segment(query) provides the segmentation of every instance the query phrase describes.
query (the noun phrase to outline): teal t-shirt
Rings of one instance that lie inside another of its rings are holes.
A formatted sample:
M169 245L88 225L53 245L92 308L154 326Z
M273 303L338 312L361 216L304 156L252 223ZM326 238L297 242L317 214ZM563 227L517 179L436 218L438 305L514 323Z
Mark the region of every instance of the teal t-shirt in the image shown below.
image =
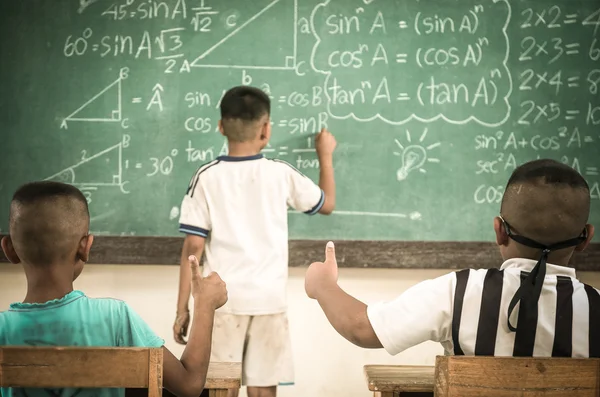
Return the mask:
M73 291L62 298L41 304L13 303L7 312L0 312L0 345L17 346L79 346L102 347L162 347L165 341L157 336L137 313L123 301L107 298L90 298L80 291ZM1 388L0 393L2 397L124 397L124 389L109 388L103 389L35 389Z

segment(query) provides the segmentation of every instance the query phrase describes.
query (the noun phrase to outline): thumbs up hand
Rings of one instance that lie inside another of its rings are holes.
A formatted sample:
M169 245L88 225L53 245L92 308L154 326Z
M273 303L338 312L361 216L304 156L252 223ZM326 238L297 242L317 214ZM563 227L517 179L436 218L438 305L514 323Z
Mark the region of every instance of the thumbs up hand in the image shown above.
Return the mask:
M316 262L311 264L308 269L305 278L305 290L310 299L317 299L319 292L331 286L337 284L338 276L338 268L335 253L335 248L333 242L328 242L326 247L325 260L324 262Z
M191 255L189 259L192 275L192 293L195 303L209 304L209 305L214 311L224 305L227 301L227 291L225 282L220 277L218 274L213 272L206 277L202 277L199 266L199 262L195 255Z
M226 285L217 273L211 273L206 277L202 277L199 262L196 256L190 255L188 259L191 270L191 290L194 301L194 309L203 308L213 311L224 305L228 300ZM173 332L176 343L185 345L188 342L185 340L190 322L190 313L187 311L178 312L173 328Z

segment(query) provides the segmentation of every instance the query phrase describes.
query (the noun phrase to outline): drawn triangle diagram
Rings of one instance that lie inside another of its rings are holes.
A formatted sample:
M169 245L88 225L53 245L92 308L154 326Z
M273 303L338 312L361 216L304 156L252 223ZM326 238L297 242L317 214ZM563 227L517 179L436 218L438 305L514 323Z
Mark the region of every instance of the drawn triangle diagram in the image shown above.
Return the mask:
M88 157L84 154L82 160L75 164L45 179L48 181L54 181L66 183L79 187L121 186L122 182L122 167L121 163L122 155L122 144L120 143Z
M101 90L90 98L68 116L64 118L61 124L62 129L68 129L68 122L82 121L85 122L121 122L121 84L122 80L119 76L119 78Z
M235 14L222 13L221 18L228 22L228 17L235 18L235 26L227 28L227 22L211 28L211 33L204 33L196 36L189 48L201 48L199 55L189 63L191 67L220 68L239 68L284 70L289 69L294 69L296 65L296 35L297 0L259 0L244 2L242 10ZM203 19L201 14L194 17Z

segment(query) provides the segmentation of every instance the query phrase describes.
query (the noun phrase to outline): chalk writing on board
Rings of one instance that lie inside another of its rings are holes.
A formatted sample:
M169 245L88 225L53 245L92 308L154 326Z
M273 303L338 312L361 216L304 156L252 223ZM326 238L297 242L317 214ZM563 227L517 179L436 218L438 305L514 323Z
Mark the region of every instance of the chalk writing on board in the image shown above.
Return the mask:
M589 182L591 199L600 199L599 172L597 162L585 156L581 157L577 154L580 150L599 144L600 136L592 127L599 122L597 97L600 71L586 61L600 59L597 38L597 28L600 24L600 8L588 14L567 10L568 5L542 5L523 9L515 23L523 34L512 38L518 44L514 55L520 64L512 65L520 94L514 101L517 105L514 109L513 124L503 126L504 130L476 135L474 148L476 153L483 152L481 156L477 155L474 164L475 174L487 178L513 171L521 162L521 152L535 153L537 158L550 157L556 158L580 172ZM473 198L476 204L499 204L502 198L504 186L487 183L483 182L474 189ZM590 37L584 33L574 36L566 34L577 24L589 28ZM579 67L572 67L575 59ZM518 127L525 126L526 131Z
M80 161L44 179L46 180L63 182L71 184L83 190L85 195L89 197L92 191L102 188L119 188L122 193L128 194L130 192L124 188L129 182L124 180L123 175L123 150L129 146L131 139L129 135L124 135L122 141L97 153L90 155L84 150L81 154Z
M147 20L145 19L172 19L181 18L186 19L188 11L185 0L180 0L168 2L160 1L140 1L136 4L136 0L128 0L123 4L111 3L100 15L116 20L133 19Z
M440 159L429 156L429 151L440 146L441 142L436 142L428 145L424 142L428 132L427 127L425 129L418 139L418 141L413 143L413 139L409 130L406 130L406 143L402 144L398 139L394 139L399 150L392 153L401 158L401 166L396 173L396 177L398 181L404 181L409 175L409 173L416 170L422 173L427 173L426 168L423 167L427 162L432 163L439 163Z
M64 43L63 53L66 58L87 56L91 53L96 54L101 58L109 57L128 56L132 56L136 59L147 59L166 60L183 57L183 53L180 52L184 44L181 33L187 29L181 27L162 29L159 33L155 34L145 31L136 35L127 35L115 34L107 35L97 38L94 34L92 29L88 27L84 30L80 36L68 35Z
M97 222L111 217L118 213L116 209L112 209L107 211L91 217L89 222ZM92 195L88 196L88 203L91 203L91 196Z
M408 219L416 221L421 219L422 214L417 211L412 212L408 214L402 213L387 213L383 212L361 211L353 211L335 210L336 215L345 216L371 217L392 218L397 218ZM287 211L291 214L304 214L303 212L295 211Z
M169 215L169 219L172 220L178 219L180 212L179 207L172 207Z
M271 70L296 70L297 52L298 0L272 0L265 6L256 10L254 14L240 24L236 12L229 13L223 17L224 24L220 27L219 32L223 32L223 37L191 60L190 66L196 68L237 68ZM249 26L263 23L270 18L283 18L287 21L286 25L290 27L289 31L277 32L281 35L285 35L290 39L286 41L287 46L278 50L276 59L269 57L249 63L242 51L231 51L227 46L230 41L238 35L243 35L245 30ZM196 31L203 32L208 32L214 29L214 15L219 12L206 7L202 7L196 11L193 22ZM229 61L225 64L212 61L216 52L223 47L229 50L228 57Z
M84 12L86 8L90 6L92 4L98 1L99 0L79 0L80 4L80 5L77 11L81 14L82 13Z
M497 131L494 135L476 135L474 148L477 152L493 150L495 154L491 159L489 153L476 160L476 175L492 175L514 170L519 164L516 155L522 150L530 150L541 153L556 153L566 150L570 151L581 149L586 146L600 141L600 135L589 133L582 134L578 127L562 126L546 133L534 133L528 136L521 136L514 132ZM476 188L474 195L474 201L479 204L488 204L499 203L502 197L504 186L490 186L483 184ZM561 156L560 161L572 167L583 175L587 179L597 177L599 173L599 169L596 163L582 161L577 157ZM590 187L591 198L600 198L600 192L598 182L591 182Z
M69 37L65 46L70 45L72 40L76 41L79 46L74 44L75 49L64 53L68 56L79 56L90 50L97 53L102 57L132 56L136 59L150 59L163 60L166 64L165 73L190 72L193 68L224 69L295 70L298 66L297 58L298 46L298 0L273 0L263 5L257 2L245 6L253 11L242 18L236 9L216 9L213 5L222 5L215 1L202 1L192 6L183 0L177 0L176 2L127 0L124 4L111 3L100 15L116 21L131 19L144 20L158 19L178 23L178 27L163 30L157 35L145 30L137 35L112 34L92 39L91 34L77 38ZM287 37L285 48L279 48L277 60L265 51L260 52L268 55L260 59L255 56L249 61L242 48L236 48L232 41L243 36L249 27L263 24L270 19L283 19L290 30L278 33ZM203 40L196 40L192 48L188 48L183 38L183 31L192 31ZM225 64L218 61L225 52L228 60Z
M154 107L156 107L159 112L162 112L164 108L163 109L162 94L160 93L164 92L164 89L160 83L156 83L152 89L153 94L151 98L146 107L147 111L153 108Z
M119 77L113 82L93 96L82 105L61 121L60 129L68 129L68 122L124 122L122 115L122 81L128 78L129 72L129 68L122 68L119 73ZM106 108L107 101L113 104L110 108Z
M173 158L177 156L179 152L177 149L172 149L169 155L160 158L158 157L151 157L150 160L152 169L145 176L150 177L159 174L159 173L165 176L169 176L172 172L174 167L174 163Z
M92 204L94 228L105 234L135 234L135 230L109 232L112 222L123 214L105 205L117 194L139 195L158 186L169 187L148 204L157 207L168 228L179 216L180 195L173 193L195 168L229 151L218 131L218 109L226 88L237 84L258 86L271 97L273 140L262 150L266 156L280 158L316 178L319 162L314 145L315 134L322 128L330 128L338 138L335 165L342 192L348 185L380 189L385 199L367 203L358 198L343 203L336 215L351 217L374 217L431 222L430 210L415 208L406 196L422 194L433 180L456 178L460 188L454 195L481 212L497 205L502 197L506 176L527 159L554 157L580 171L589 182L592 200L600 200L600 167L590 153L599 144L600 106L598 98L600 79L600 9L563 0L544 4L523 0L453 0L422 8L417 0L409 0L399 8L382 1L356 0L258 0L254 2L221 2L214 0L114 0L110 2L78 0L70 4L76 23L48 39L50 49L75 72L71 77L80 84L57 103L57 127L65 137L85 137L65 144L64 164L38 176L47 178L76 184ZM260 51L248 51L249 43L267 31L268 39ZM125 129L127 138L118 142Z
M412 121L428 123L440 120L453 124L466 124L472 121L485 126L500 126L509 119L511 108L508 100L512 92L512 78L507 62L511 50L507 30L511 17L511 7L508 0L497 0L485 6L476 3L461 15L453 17L418 13L412 24L408 21L398 24L398 29L405 30L412 25L419 44L419 49L398 49L396 34L387 31L393 26L380 12L374 13L362 8L355 10L355 16L336 13L332 2L328 0L314 7L310 20L315 43L311 53L310 65L313 71L326 76L322 92L330 115L336 119L352 119L363 122L379 120L392 125L400 125ZM433 74L424 81L392 79L388 70L397 69L400 74L404 67L411 64L423 69L433 67L455 67L458 74ZM378 33L382 41L376 45L342 40L350 45L340 47L339 35L356 37L358 41L366 33L371 34ZM502 16L502 22L479 34L480 14L497 13ZM461 46L439 47L439 35L451 32L461 37ZM501 46L504 56L499 59L497 47ZM361 80L356 79L356 69L360 70ZM493 43L495 51L487 50ZM466 113L457 109L471 109Z

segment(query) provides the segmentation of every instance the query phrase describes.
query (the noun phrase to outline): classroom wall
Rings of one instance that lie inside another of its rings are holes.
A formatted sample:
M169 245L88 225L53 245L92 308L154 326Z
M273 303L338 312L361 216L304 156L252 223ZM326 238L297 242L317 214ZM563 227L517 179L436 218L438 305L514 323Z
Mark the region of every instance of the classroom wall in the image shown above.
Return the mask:
M390 357L383 351L369 351L355 347L341 337L331 328L316 302L308 299L304 292L303 278L305 269L291 268L289 286L289 313L296 370L296 386L281 387L278 396L283 397L302 396L319 397L323 396L370 397L362 371L362 366L369 363L392 364L433 365L435 355L443 352L440 346L430 342L412 348L395 357ZM165 338L167 347L179 356L184 348L173 342L171 329L175 314L178 274L177 266L90 266L85 269L75 286L93 297L114 297L127 301L150 325L159 335ZM368 303L392 298L418 282L444 274L445 270L352 269L351 269L340 269L340 283L350 293ZM5 310L12 301L24 298L26 288L24 276L19 266L1 264L0 269L0 310ZM578 276L585 282L600 288L600 273L582 273ZM241 396L246 397L246 392L242 391Z

